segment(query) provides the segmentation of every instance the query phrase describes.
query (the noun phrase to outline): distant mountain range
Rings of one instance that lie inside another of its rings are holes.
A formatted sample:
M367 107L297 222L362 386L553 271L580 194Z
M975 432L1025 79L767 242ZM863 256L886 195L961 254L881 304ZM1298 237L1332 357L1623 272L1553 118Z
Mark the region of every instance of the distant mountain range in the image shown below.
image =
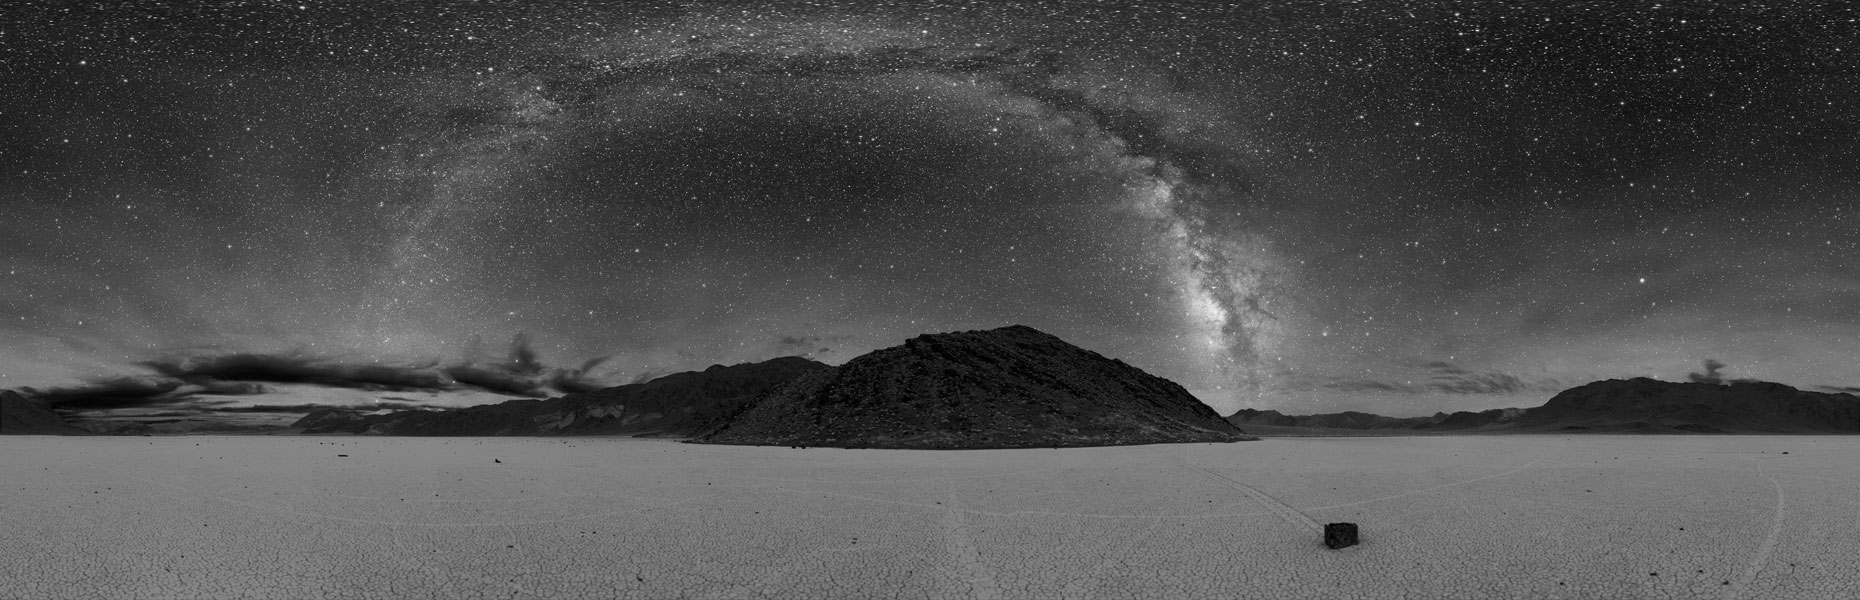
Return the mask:
M1506 408L1474 412L1437 413L1426 417L1391 417L1355 411L1307 415L1286 415L1274 410L1242 409L1226 418L1237 425L1254 425L1371 430L1425 430L1446 431L1476 429L1513 423L1528 410L1517 408Z
M1293 416L1271 411L1244 409L1229 416L1228 421L1242 425L1395 431L1687 433L1860 433L1860 395L1811 392L1776 383L1740 381L1725 383L1690 382L1680 383L1643 378L1596 381L1558 393L1542 406L1527 409L1511 408L1471 412L1440 413L1427 417L1396 418L1358 412Z
M292 425L308 433L356 433L423 436L580 435L688 436L716 428L760 395L807 372L833 370L831 366L800 357L784 357L758 363L711 367L703 371L678 373L643 382L543 400L517 400L452 410L403 410L376 415L347 409L328 409L312 412Z
M795 357L672 375L642 383L545 400L522 400L445 411L407 410L377 414L341 409L317 410L293 424L306 433L358 433L384 435L650 435L692 437L703 443L912 448L1049 447L1251 439L1178 385L1028 327L1014 326L999 329L918 336L902 345L865 354L837 368Z
M1860 433L1860 396L1848 393L1808 392L1777 383L1742 381L1721 384L1698 382L1677 383L1641 378L1612 380L1591 383L1559 393L1544 405L1529 410L1516 422L1519 428L1528 430L1603 431L1677 431L1715 433Z
M292 424L291 430L309 433L440 436L557 435L621 435L683 437L699 443L898 448L985 448L1083 446L1180 442L1219 442L1251 439L1240 427L1348 430L1375 433L1860 433L1860 395L1803 391L1786 385L1753 381L1676 383L1643 378L1598 381L1560 392L1542 406L1400 418L1357 412L1299 415L1245 408L1223 419L1177 384L1023 325L997 329L921 335L898 346L867 353L837 368L797 356L669 375L648 381L542 400L521 400L449 410L368 411L348 408L317 409ZM232 422L156 420L70 424L42 400L0 390L0 434L56 435L268 431Z
M775 389L718 429L693 441L704 443L892 448L992 448L1090 446L1184 442L1227 442L1251 439L1179 385L1024 325L1004 328L917 336L901 345L864 354L835 369L814 371Z

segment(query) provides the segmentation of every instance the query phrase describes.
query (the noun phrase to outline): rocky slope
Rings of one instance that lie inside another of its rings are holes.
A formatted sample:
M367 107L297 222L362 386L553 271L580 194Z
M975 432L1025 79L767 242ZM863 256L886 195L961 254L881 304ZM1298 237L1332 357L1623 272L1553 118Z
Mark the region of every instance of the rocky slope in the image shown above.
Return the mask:
M11 435L87 435L91 432L69 424L49 408L10 390L0 390L0 434Z
M715 428L757 396L804 373L833 369L827 365L799 357L784 357L758 363L711 367L703 371L672 374L645 382L543 400L518 400L454 410L410 410L371 415L342 409L326 409L310 413L292 425L306 433L359 433L389 435L441 436L560 435L651 435L684 436Z
M1802 391L1787 385L1764 382L1736 382L1721 384L1696 382L1678 383L1642 378L1598 381L1561 392L1540 407L1530 409L1519 421L1520 428L1534 430L1578 431L1748 433L1860 433L1860 396Z
M1023 325L1004 328L917 336L902 345L865 354L835 369L810 372L770 392L726 425L694 441L703 443L890 448L992 448L1090 446L1181 442L1226 442L1252 439L1177 384Z

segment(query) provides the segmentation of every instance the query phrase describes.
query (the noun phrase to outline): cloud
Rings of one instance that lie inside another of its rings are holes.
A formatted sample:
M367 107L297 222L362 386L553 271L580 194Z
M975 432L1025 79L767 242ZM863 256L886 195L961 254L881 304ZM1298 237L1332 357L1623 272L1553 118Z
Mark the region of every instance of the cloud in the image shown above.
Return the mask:
M808 356L832 352L831 348L826 346L827 338L819 335L780 335L772 342L772 352L778 355L787 356L795 355Z
M1510 394L1531 391L1539 388L1514 375L1496 371L1476 372L1464 369L1448 363L1436 361L1423 364L1432 373L1426 385L1434 391L1461 394Z
M256 383L243 382L207 381L196 384L199 388L191 393L206 395L260 395L270 392L270 388Z
M1421 378L1396 381L1365 379L1336 379L1321 383L1316 387L1352 392L1419 394L1503 395L1559 390L1558 382L1551 380L1532 381L1512 374L1499 371L1474 371L1443 361L1429 361L1418 364L1427 374Z
M1688 374L1688 379L1693 382L1716 384L1721 384L1725 382L1719 371L1727 365L1714 359L1707 358L1703 362L1706 372L1702 374L1694 372Z
M498 365L479 366L468 364L446 366L440 371L457 383L476 387L495 392L516 395L541 397L548 395L543 390L543 386L534 378L511 372Z
M586 393L613 386L608 382L592 375L593 370L613 356L609 355L594 358L584 362L581 366L571 369L555 369L544 379L548 386L566 393Z
M572 369L546 366L528 334L520 332L513 336L507 356L501 361L477 362L475 352L469 353L464 362L441 367L434 363L388 364L377 363L357 364L296 352L274 353L245 352L208 356L158 358L137 363L167 377L200 387L195 394L258 394L267 391L261 386L231 382L297 383L343 388L398 391L446 391L468 386L504 394L545 397L550 387L564 392L584 392L610 387L610 383L594 375L592 370L612 357L604 356L591 359Z
M298 404L285 404L209 407L202 408L199 413L306 413L333 407L331 405L314 403L300 403ZM344 405L340 408L364 411L375 410L407 410L430 409L430 405L413 402L399 402L387 401L364 405Z
M480 363L470 361L442 366L437 363L355 363L297 351L273 353L237 352L213 355L167 356L135 362L154 374L113 376L89 380L80 385L44 388L20 388L22 393L68 410L92 411L154 406L211 412L303 412L328 406L307 404L217 407L233 401L208 399L213 396L259 396L275 391L264 384L291 384L375 391L417 391L440 392L476 389L507 395L546 397L551 389L572 393L593 391L614 385L592 372L612 356L592 358L571 369L545 365L527 334L516 334L505 359ZM380 406L407 404L408 409L420 406L403 403L385 403Z
M469 385L500 393L540 397L548 395L546 390L551 388L568 393L583 393L611 387L613 384L593 374L593 370L611 358L611 355L592 358L573 368L548 367L526 333L519 332L513 336L507 358L500 363L478 364L471 362L445 367L441 371L458 383Z
M186 394L171 395L184 384L177 380L119 376L95 379L83 385L42 389L22 388L23 395L48 402L54 406L77 409L105 409L176 403L186 401Z
M546 367L541 363L539 354L533 347L528 335L523 332L518 332L513 337L507 361L507 369L511 374L533 376L542 373Z
M644 383L674 373L681 372L677 369L662 367L656 368L649 368L638 373L628 381L628 384L635 384Z
M215 382L252 382L301 383L346 388L408 390L425 389L431 390L446 389L446 382L427 365L342 364L331 360L292 352L279 354L241 353L189 358L171 357L143 361L139 364L166 376L190 383L209 385Z
M319 404L293 404L291 405L260 405L214 408L213 412L254 413L303 413L328 408L328 406Z
M1411 386L1370 380L1337 380L1324 384L1320 387L1353 392L1391 392L1412 393L1416 391Z

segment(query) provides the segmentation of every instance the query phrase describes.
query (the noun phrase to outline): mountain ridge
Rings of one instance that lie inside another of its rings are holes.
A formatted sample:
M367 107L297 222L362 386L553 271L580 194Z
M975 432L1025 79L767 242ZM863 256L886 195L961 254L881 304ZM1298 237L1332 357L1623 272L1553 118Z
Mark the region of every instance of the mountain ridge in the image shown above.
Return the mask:
M91 435L95 433L69 423L47 406L11 390L0 390L0 435Z
M1177 384L1027 326L1013 325L996 329L919 335L900 345L868 352L830 371L811 372L770 391L733 420L690 441L695 443L931 449L1090 446L1186 442L1225 442L1252 439Z
M1807 391L1777 383L1753 381L1711 382L1671 382L1639 377L1596 381L1560 391L1542 406L1442 413L1424 417L1395 418L1355 411L1312 415L1286 415L1273 410L1243 409L1225 417L1234 424L1381 431L1538 432L1673 433L1860 433L1860 395Z

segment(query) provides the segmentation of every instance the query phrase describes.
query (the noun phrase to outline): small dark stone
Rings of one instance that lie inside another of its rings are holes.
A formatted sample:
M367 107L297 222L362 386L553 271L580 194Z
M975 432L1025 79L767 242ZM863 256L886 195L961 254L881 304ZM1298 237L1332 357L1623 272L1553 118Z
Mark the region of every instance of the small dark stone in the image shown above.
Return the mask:
M1330 523L1325 526L1325 545L1331 549L1340 549L1358 544L1358 526L1354 523Z

